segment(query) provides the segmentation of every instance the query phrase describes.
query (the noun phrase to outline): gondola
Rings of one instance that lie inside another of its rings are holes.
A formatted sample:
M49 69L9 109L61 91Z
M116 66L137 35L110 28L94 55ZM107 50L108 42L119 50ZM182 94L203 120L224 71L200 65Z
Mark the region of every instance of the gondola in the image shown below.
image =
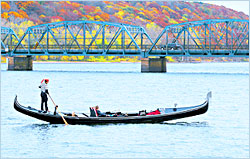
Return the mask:
M146 111L147 110L140 111L137 113L132 113L110 112L106 112L107 115L104 117L100 117L93 115L93 108L90 108L90 115L83 113L76 113L74 116L72 113L58 112L46 112L30 107L31 106L26 107L19 104L17 100L17 96L15 97L14 102L14 108L21 113L38 119L44 121L48 122L52 124L64 124L66 120L68 124L96 124L119 123L161 123L166 121L190 117L206 113L208 109L209 104L209 100L211 97L211 92L208 92L206 101L202 104L196 106L184 107L162 108L156 109L161 113L154 115L147 115L151 113Z

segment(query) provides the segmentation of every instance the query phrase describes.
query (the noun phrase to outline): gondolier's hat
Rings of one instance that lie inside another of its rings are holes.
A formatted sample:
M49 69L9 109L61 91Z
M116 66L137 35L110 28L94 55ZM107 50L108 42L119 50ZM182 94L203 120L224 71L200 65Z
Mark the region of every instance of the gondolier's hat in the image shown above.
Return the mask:
M48 82L49 82L49 79L44 79L40 82L43 83L43 81Z

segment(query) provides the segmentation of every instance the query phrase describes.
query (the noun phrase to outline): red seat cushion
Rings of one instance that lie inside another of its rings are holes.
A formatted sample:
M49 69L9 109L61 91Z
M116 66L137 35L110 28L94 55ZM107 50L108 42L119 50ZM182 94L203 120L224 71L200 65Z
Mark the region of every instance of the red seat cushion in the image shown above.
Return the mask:
M147 115L154 115L161 114L159 110L157 110L147 113Z

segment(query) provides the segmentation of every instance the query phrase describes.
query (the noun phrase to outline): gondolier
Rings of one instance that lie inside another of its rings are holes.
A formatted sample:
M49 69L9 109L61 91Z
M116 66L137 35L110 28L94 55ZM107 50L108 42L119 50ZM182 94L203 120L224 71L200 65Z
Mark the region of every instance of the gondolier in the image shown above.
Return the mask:
M43 112L43 103L45 103L45 111L47 112L48 111L48 107L47 103L48 99L47 94L49 94L48 89L48 87L49 79L44 79L41 81L41 85L38 87L41 88L41 109Z

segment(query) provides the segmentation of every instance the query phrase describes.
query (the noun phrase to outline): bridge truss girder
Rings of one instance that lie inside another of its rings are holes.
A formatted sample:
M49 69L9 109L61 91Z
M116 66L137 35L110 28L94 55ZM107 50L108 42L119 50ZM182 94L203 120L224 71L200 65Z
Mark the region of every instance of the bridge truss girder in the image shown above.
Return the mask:
M249 56L249 29L248 31L249 24L248 20L222 19L213 19L211 20L206 20L182 23L174 25L167 26L161 33L150 48L146 53L145 57L152 56L212 56L216 57L223 56L241 56L245 57Z
M138 26L116 23L103 22L85 21L65 21L63 22L59 22L51 23L29 27L13 49L11 51L11 55L70 55L93 56L102 56L106 55L121 56L144 56L145 51L145 46L150 46L154 43L149 36L143 28Z
M3 50L8 52L11 48L15 46L15 42L16 44L19 40L19 39L14 30L10 28L6 27L1 27L1 49L3 49Z

